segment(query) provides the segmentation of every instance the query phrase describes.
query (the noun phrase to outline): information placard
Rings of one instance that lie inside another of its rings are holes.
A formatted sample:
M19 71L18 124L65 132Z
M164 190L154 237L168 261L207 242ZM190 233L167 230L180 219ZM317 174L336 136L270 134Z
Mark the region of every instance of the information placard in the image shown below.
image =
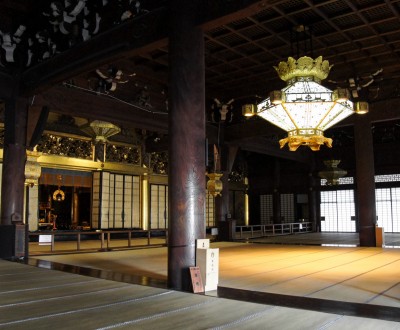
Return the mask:
M197 267L190 267L190 271L192 283L193 291L195 293L200 293L204 292L204 287L202 281L201 273L200 272L200 268L196 266Z
M52 235L39 235L39 245L51 245L52 241Z

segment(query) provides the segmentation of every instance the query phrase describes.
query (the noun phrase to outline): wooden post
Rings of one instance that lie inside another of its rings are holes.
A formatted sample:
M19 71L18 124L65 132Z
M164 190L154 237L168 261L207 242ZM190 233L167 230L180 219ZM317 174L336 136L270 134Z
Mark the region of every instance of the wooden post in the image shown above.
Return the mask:
M367 115L360 115L355 122L354 130L355 142L356 166L356 204L358 211L359 234L360 240L360 246L376 246L375 238L376 216L375 191L374 166L373 139L370 121Z
M274 184L273 191L273 222L274 224L278 224L282 223L281 210L281 205L280 184L280 178L281 172L280 165L280 161L279 159L275 159L274 164L274 171L273 186Z
M16 232L13 228L18 224L22 224L23 220L25 181L26 143L28 100L25 98L15 98L6 100L5 109L5 128L4 145L1 200L0 242L0 257L6 259L13 259L15 255Z
M199 0L184 1L176 0L170 0L169 59L170 70L169 81L169 170L169 197L168 270L168 287L184 291L191 291L191 280L189 268L195 265L195 248L196 239L205 238L205 193L206 189L205 170L205 88L204 65L204 37L201 29L196 24L203 1Z

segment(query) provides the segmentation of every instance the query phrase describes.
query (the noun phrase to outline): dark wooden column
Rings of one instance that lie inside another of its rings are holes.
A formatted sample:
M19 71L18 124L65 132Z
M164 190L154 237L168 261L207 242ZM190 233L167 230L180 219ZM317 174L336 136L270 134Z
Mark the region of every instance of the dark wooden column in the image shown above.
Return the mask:
M358 117L355 121L354 131L355 141L356 167L356 204L358 211L359 234L361 246L375 246L376 209L375 200L375 182L374 177L375 173L374 166L373 139L370 121L367 114Z
M221 193L221 196L216 196L215 199L215 211L216 223L218 226L223 222L227 220L227 215L229 212L229 182L228 180L229 176L229 172L227 171L222 171L223 175L220 180L221 180L223 185L223 189Z
M281 209L280 188L280 163L279 159L275 159L274 166L273 191L273 222L274 224L278 224L282 223L281 213Z
M215 210L216 224L219 228L219 239L227 240L229 236L224 233L226 227L224 223L227 219L227 215L229 212L229 180L228 182L229 174L229 148L224 144L225 136L225 124L220 122L218 125L218 142L217 149L218 147L218 152L217 161L214 154L214 162L216 162L214 165L214 170L219 173L222 173L223 175L220 179L223 185L223 189L220 196L215 196Z
M195 247L196 239L205 238L205 196L206 191L205 166L205 88L204 65L204 39L202 30L196 26L197 17L202 1L198 0L185 1L171 0L169 4L170 16L169 57L170 72L169 77L169 193L169 231L168 254L168 284L170 288L186 291L191 291L191 284L189 267L195 265Z
M221 130L220 137L222 140L222 146L220 152L220 164L217 168L217 171L223 173L221 180L223 184L223 189L221 195L215 198L215 212L217 224L219 229L218 238L219 240L223 240L230 241L234 239L234 235L236 226L236 219L230 217L230 206L229 181L229 174L231 173L238 149L238 147L234 146L228 146L224 144L224 128Z
M72 210L72 227L75 228L79 225L79 206L80 208L79 201L79 192L77 187L74 187L73 190Z
M320 218L319 197L319 191L316 189L318 188L320 179L314 175L315 171L315 158L313 157L310 167L309 175L308 180L308 204L309 218L309 222L312 222L313 231L320 232L321 228Z
M1 201L1 257L7 259L15 257L15 225L23 223L24 192L25 188L24 184L25 178L24 174L26 157L26 141L27 119L28 101L24 98L8 99L5 105L5 127L4 146L3 163Z

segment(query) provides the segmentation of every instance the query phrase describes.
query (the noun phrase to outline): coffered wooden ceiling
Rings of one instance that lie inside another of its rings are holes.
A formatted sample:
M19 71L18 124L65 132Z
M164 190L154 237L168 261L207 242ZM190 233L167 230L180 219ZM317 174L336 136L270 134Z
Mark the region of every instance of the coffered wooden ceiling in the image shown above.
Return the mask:
M207 116L209 121L208 134L212 135L214 129L211 115L214 98L226 103L233 98L233 120L226 124L226 141L252 151L297 158L302 156L290 156L288 151L279 151L276 140L283 132L258 118L246 120L241 116L241 106L246 103L260 101L270 91L285 86L272 67L290 56L296 57L306 55L314 57L321 56L334 65L329 76L323 84L332 89L338 86L352 89L355 100L367 100L370 104L372 121L379 121L399 119L400 81L400 0L266 0L262 1L246 0L204 1L204 7L199 16L199 24L204 31L205 45ZM140 4L143 12L135 17L102 30L87 41L78 43L69 49L38 63L33 64L20 70L3 62L0 85L3 99L12 95L14 82L21 82L21 92L35 98L36 104L47 105L54 112L91 119L95 118L109 121L129 127L167 133L168 100L168 16L167 1L142 0ZM42 1L26 0L1 0L0 5L0 31L13 33L20 24L27 24L27 31L32 32L36 28L39 20L47 19L42 13L49 8L51 1ZM99 92L98 86L99 72L107 76L110 68L121 70L123 74L114 91ZM358 118L353 116L343 124L349 125ZM303 31L311 35L311 39L305 39ZM146 102L140 101L144 94Z

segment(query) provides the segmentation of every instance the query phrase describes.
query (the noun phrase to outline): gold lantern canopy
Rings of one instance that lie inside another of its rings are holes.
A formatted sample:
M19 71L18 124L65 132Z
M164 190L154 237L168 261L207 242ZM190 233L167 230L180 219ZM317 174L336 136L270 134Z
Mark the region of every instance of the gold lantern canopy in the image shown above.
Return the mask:
M106 143L108 140L108 138L119 133L121 131L120 127L108 122L98 120L94 120L80 127L80 129L89 135L93 138L94 147L93 154L93 161L99 161L104 163L106 159Z
M108 138L114 135L119 133L121 130L119 127L111 123L103 121L98 120L94 120L89 123L84 125L80 127L81 129L82 130L91 136L97 141L102 141L106 142Z
M250 105L243 105L242 110L244 115L249 116L255 114L288 132L288 137L279 141L281 149L288 143L289 151L295 151L299 146L304 145L315 151L319 150L321 145L332 146L332 139L324 137L323 132L337 123L354 113L364 113L369 110L366 101L354 104L349 100L350 92L342 87L332 91L321 85L321 81L327 77L332 67L327 60L323 60L321 56L315 59L305 56L297 59L289 57L287 62L280 62L278 67L274 67L281 79L288 85L279 91L272 91L267 99L258 104L256 110Z

